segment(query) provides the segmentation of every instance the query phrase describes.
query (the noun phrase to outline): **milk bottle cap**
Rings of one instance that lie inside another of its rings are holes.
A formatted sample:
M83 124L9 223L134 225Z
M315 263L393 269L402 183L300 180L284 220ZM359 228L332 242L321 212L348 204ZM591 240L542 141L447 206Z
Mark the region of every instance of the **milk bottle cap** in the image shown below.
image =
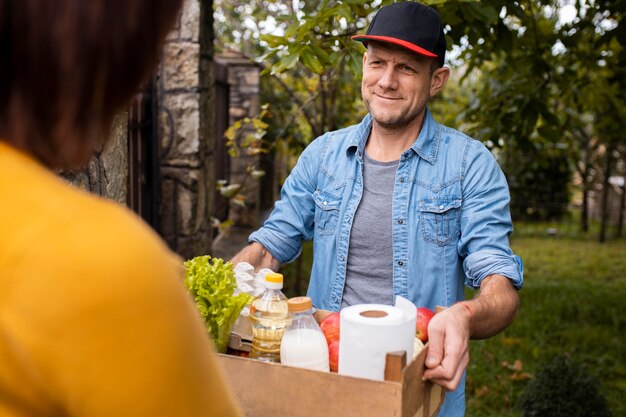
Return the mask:
M312 302L311 297L301 296L299 297L295 297L288 300L288 310L291 312L300 312L312 309Z

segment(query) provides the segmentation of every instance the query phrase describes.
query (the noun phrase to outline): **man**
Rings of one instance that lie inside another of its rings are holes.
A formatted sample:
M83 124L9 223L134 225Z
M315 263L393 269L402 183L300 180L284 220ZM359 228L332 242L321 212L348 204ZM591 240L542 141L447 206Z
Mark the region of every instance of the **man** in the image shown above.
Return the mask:
M355 303L393 303L395 294L407 297L417 305L433 308L438 305L448 307L433 318L429 325L430 345L424 377L449 390L440 416L460 416L464 414L464 371L469 361L468 339L489 337L501 331L512 322L519 306L517 291L522 285L522 264L509 248L508 236L512 229L506 180L493 157L482 144L457 131L438 124L427 109L427 102L442 90L451 72L444 65L446 42L437 11L418 3L406 2L383 7L371 23L366 34L352 37L368 47L363 59L362 98L369 112L360 124L320 136L306 148L284 185L280 199L263 227L249 236L250 244L233 258L233 262L247 261L258 267L277 268L299 256L303 240L314 239L314 259L308 293L318 308L333 311ZM473 300L463 301L463 283L480 290Z

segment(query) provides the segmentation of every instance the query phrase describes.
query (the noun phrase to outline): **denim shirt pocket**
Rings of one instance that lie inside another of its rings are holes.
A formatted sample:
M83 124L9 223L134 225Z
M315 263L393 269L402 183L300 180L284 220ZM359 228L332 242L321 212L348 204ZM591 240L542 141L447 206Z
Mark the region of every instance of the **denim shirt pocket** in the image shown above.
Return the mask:
M315 230L321 235L329 235L335 233L338 221L341 202L341 198L325 191L318 190L314 192L313 197L316 205L315 210Z
M439 197L431 199L424 199L419 202L420 220L420 227L423 239L428 242L434 243L440 246L446 246L457 242L460 235L460 210L462 199L451 197Z

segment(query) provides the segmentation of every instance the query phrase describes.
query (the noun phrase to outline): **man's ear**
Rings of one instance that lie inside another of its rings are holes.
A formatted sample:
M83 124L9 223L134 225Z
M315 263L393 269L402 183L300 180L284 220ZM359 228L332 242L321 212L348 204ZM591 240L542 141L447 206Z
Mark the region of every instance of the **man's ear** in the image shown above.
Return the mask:
M431 76L430 97L433 97L441 91L449 78L450 74L450 69L444 66L436 69Z
M367 58L367 52L364 52L363 57L363 66L365 66Z

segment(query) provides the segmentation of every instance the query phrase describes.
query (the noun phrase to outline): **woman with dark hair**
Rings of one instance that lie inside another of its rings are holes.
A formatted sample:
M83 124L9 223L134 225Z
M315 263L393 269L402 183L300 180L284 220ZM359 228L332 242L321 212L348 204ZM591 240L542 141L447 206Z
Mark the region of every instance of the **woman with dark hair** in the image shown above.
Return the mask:
M182 284L182 263L149 228L123 207L77 190L65 184L52 172L59 168L73 168L85 165L106 134L115 113L123 108L157 61L160 45L179 12L181 0L0 0L0 416L240 416L229 390L224 385L209 338Z

